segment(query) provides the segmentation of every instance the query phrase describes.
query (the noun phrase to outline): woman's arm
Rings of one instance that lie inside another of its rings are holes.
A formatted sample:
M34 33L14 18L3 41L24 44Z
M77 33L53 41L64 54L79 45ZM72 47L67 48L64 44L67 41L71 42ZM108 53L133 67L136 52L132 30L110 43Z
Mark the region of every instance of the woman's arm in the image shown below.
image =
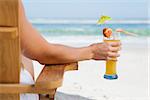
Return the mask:
M30 24L26 18L23 6L21 3L20 7L19 12L20 10L20 17L19 15L20 22L21 46L22 53L29 58L35 60L39 61L40 63L47 64L67 63L74 62L81 60L90 59L92 58L92 54L90 48L87 47L83 48L75 48L61 45L57 44L51 44L46 41L32 25Z
M105 59L110 55L111 56L120 56L116 53L113 53L109 54L108 52L112 50L110 49L108 48L112 46L115 45L120 45L120 43L115 43L111 45L104 43L94 44L90 46L81 48L75 48L57 44L52 44L47 42L32 25L33 24L29 23L25 15L24 8L23 10L23 6L20 1L19 14L20 33L21 43L21 48L22 54L31 59L36 60L43 64L59 64L75 62L83 60L96 59L100 60ZM117 50L120 48L118 47L113 47L113 49Z

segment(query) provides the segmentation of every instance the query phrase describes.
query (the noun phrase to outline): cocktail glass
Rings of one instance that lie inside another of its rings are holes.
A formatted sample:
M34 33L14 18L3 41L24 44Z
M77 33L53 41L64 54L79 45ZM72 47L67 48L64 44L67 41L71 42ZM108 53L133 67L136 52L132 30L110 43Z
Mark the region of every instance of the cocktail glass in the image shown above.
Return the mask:
M106 71L104 77L106 79L113 80L118 78L117 71L117 67L116 69L117 63L117 58L111 58L110 60L106 60ZM104 42L110 43L111 42L119 42L120 40L120 33L118 32L113 32L111 37L107 38L108 37L104 37L103 41L104 39Z

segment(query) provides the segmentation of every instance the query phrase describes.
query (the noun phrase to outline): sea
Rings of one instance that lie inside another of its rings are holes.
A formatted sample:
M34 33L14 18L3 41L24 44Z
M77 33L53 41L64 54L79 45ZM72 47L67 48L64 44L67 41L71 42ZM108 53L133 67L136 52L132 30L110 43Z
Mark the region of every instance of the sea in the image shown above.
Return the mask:
M146 20L117 20L106 22L106 23L102 25L98 25L97 22L97 20L60 20L42 19L33 19L31 20L30 20L35 28L39 31L42 36L50 42L66 44L79 44L82 46L83 46L82 44L88 44L102 41L103 36L102 35L102 30L107 27L111 28L114 30L118 28L121 28L127 31L134 33L138 35L137 37L133 37L122 34L121 35L122 38L121 39L125 42L137 42L142 43L142 39L146 39L150 37L150 21ZM140 41L139 39L140 37Z
M150 22L146 20L142 21L138 20L122 21L111 21L107 23L102 25L98 25L96 21L97 20L58 20L40 19L32 19L31 21L36 28L44 35L53 36L63 36L80 35L102 35L101 32L103 28L108 27L114 29L121 28L130 32L136 33L137 35L142 36L150 36Z

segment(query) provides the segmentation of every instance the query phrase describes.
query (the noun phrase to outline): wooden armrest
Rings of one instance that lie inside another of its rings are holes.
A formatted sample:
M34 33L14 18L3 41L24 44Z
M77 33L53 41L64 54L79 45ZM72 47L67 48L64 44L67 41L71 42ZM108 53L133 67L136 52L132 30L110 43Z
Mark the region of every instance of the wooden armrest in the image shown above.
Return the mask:
M35 84L31 85L25 84L19 84L15 83L17 84L9 83L11 84L7 83L6 84L4 83L0 83L0 94L8 94L25 93L32 93L47 94L51 93L54 94L56 88L60 87L62 84L63 80L63 76L65 71L78 70L78 63L72 63L72 64L56 65L49 65L45 66L38 78Z
M46 65L39 76L35 84L36 89L37 88L50 89L54 89L60 87L62 85L64 73L65 71L78 70L78 63L72 63L72 64L56 65Z

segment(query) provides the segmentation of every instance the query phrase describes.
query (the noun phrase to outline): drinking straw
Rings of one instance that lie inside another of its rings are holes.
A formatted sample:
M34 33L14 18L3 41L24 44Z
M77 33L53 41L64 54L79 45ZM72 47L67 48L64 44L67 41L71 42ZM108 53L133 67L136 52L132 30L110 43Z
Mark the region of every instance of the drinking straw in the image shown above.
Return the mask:
M139 36L137 34L126 31L122 29L116 29L116 32L123 33L127 35L134 36Z

